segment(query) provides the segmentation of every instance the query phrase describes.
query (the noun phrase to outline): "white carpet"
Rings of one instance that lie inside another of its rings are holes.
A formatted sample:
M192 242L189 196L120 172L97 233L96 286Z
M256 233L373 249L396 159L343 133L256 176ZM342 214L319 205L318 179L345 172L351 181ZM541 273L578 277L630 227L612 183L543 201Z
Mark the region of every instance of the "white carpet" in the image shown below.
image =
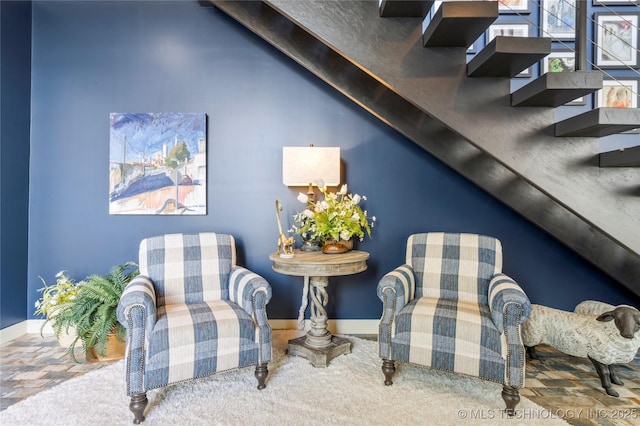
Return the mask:
M504 403L501 397L502 385L476 379L403 364L398 365L393 386L384 386L376 342L352 338L352 353L333 359L328 368L314 368L306 359L285 355L286 342L300 333L295 331L274 331L273 360L270 364L266 388L259 392L252 367L187 382L148 392L149 403L143 425L424 425L496 424L504 421L511 425L544 423L567 424L557 419L547 420L551 413L522 396L515 419L507 419L503 413ZM128 408L130 398L125 395L124 362L120 362L63 383L56 387L39 393L0 412L1 426L30 425L131 425L134 417Z

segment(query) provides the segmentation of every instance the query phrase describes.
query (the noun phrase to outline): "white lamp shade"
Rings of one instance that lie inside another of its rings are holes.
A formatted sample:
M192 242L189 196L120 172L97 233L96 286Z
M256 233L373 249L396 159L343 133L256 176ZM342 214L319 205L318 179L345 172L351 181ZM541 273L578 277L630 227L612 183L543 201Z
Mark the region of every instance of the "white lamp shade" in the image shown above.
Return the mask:
M306 186L310 184L314 184L319 179L323 180L326 186L336 186L340 184L340 147L312 147L283 147L283 183L288 186Z

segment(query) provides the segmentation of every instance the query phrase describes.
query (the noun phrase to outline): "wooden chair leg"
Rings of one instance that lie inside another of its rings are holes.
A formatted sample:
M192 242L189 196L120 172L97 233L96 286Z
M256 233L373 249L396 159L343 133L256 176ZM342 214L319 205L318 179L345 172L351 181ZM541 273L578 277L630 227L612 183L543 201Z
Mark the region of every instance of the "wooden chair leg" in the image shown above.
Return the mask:
M519 393L517 388L510 386L503 386L502 397L506 404L506 412L509 417L513 416L515 413L515 408L520 401Z
M395 372L395 364L393 360L383 359L382 372L384 373L385 379L384 383L387 387L388 386L393 384L392 378Z
M262 364L260 364L256 365L255 374L255 376L258 381L258 387L256 387L260 390L264 389L266 386L265 382L268 374L268 370L266 362Z
M129 407L134 416L133 424L139 424L145 420L144 411L148 403L146 392L141 394L132 395Z

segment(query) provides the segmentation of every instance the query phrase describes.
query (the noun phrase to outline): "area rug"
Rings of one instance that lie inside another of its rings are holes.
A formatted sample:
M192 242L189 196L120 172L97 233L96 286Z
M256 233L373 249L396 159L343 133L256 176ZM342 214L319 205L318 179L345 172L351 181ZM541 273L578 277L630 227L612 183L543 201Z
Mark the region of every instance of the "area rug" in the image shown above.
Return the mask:
M376 342L352 337L352 353L335 358L327 368L315 368L304 358L290 356L285 353L287 341L299 335L298 331L274 331L273 360L270 364L266 389L258 391L252 367L178 384L148 392L149 403L143 425L415 425L534 424L547 423L567 424L551 415L545 409L522 396L515 418L508 419L503 412L504 403L501 397L502 385L472 378L404 364L398 366L392 386L384 386ZM124 361L119 362L71 380L32 396L0 412L1 426L66 425L132 425L133 416L128 408L129 399L125 394Z

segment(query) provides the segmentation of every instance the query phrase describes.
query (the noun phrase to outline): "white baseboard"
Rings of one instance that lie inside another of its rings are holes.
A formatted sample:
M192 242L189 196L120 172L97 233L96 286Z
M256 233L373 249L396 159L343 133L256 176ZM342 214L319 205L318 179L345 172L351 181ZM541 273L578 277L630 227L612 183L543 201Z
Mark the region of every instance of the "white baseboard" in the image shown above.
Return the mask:
M28 329L27 320L22 322L18 323L0 330L0 345L3 345L8 342L27 333L28 333Z
M379 319L359 319L357 320L328 320L328 329L334 334L378 334ZM16 338L28 333L40 333L44 320L27 320L22 322L0 330L0 345L3 345ZM275 320L269 320L271 327L276 330L289 329L298 329L298 322L294 319L279 319ZM50 324L46 324L42 331L42 335L50 335L53 333ZM305 330L310 329L310 321L305 319Z

